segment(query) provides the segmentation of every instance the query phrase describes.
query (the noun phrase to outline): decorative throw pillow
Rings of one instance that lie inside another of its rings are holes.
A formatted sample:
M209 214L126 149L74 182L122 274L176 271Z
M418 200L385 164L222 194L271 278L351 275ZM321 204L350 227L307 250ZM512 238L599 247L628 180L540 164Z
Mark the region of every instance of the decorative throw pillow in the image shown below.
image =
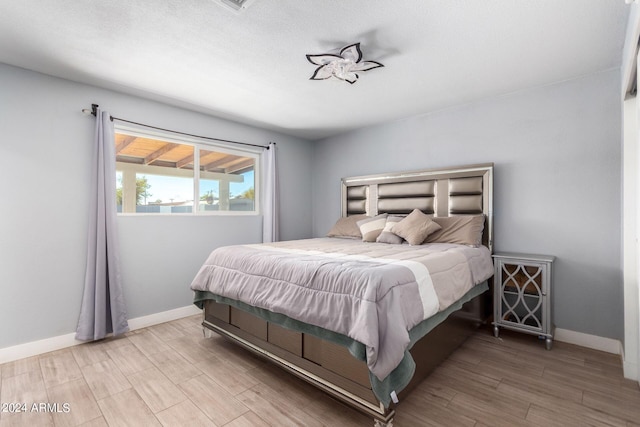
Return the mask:
M433 221L425 214L418 209L414 209L410 214L401 221L391 227L391 232L405 239L411 245L419 245L424 242L428 235L440 229L441 227Z
M385 227L386 221L388 214L385 213L374 217L370 218L363 219L357 222L359 228L364 242L375 242L377 238L381 233Z
M432 220L440 225L441 229L427 237L426 243L453 243L474 246L478 246L482 244L482 235L484 227L485 215L458 215L460 216L442 217L436 217Z
M361 239L362 237L360 230L356 222L369 217L363 214L358 215L354 215L338 219L327 235L327 237L349 238L352 239Z
M391 228L396 224L404 219L404 217L396 216L388 216L386 220L385 226L380 235L377 237L376 242L382 243L395 244L400 244L403 242L403 238L391 232Z

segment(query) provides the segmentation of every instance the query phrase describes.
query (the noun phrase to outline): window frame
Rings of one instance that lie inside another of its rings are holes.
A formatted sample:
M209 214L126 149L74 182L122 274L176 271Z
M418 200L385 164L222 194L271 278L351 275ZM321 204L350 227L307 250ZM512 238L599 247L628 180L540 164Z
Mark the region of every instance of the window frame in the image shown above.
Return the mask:
M248 146L234 146L229 143L217 142L193 136L181 135L166 131L155 130L128 125L114 124L114 134L123 134L131 136L156 139L168 142L192 146L194 150L193 185L193 201L192 212L177 213L119 212L116 216L164 216L168 217L179 216L256 216L261 215L261 204L260 169L263 151L262 149ZM240 155L254 159L254 209L250 211L219 210L215 211L200 211L196 203L200 197L200 149L234 155ZM115 171L119 170L116 164Z

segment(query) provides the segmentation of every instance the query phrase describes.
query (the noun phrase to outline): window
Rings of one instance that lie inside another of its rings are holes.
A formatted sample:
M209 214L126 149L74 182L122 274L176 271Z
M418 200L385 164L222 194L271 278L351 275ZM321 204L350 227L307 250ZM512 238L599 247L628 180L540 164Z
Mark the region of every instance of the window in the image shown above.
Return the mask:
M177 139L171 136L145 134L117 128L115 136L116 168L116 196L118 213L129 214L204 214L221 212L237 214L246 213L257 213L258 209L256 201L256 168L258 153L245 150L212 145L198 140L185 138Z

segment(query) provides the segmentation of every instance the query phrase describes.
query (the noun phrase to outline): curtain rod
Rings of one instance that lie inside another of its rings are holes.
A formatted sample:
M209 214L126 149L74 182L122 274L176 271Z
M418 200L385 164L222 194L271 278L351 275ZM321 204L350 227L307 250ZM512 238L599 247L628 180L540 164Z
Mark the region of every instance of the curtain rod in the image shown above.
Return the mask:
M216 138L198 135L167 129L145 124L124 119L112 116L110 116L110 120L113 121L115 120L145 127L168 132L182 135L221 142L231 143L236 144L269 149L271 146L266 146L230 140ZM89 115L97 116L97 108L100 106L97 104L91 104L91 110L83 109L82 112ZM273 142L274 146L277 143Z

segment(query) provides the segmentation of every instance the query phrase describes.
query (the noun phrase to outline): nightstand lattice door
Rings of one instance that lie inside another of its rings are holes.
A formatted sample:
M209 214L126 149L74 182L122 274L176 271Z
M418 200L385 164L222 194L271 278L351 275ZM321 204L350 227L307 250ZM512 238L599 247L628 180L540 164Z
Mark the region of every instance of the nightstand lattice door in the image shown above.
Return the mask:
M514 323L520 325L525 325L534 329L543 330L543 315L542 296L544 295L543 286L543 270L540 266L504 263L501 267L501 278L500 282L502 287L501 293L502 321Z

